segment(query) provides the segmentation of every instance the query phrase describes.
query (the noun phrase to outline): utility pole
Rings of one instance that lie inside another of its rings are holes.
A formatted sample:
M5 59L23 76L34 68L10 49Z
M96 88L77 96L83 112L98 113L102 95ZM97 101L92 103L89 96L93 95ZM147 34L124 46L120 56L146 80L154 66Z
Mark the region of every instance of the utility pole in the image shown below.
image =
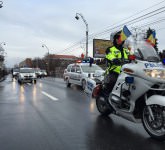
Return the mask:
M87 21L84 19L83 15L79 13L76 13L76 16L75 17L77 20L79 20L79 16L81 17L84 22L86 26L86 58L88 57L88 24ZM78 16L78 15L80 15Z

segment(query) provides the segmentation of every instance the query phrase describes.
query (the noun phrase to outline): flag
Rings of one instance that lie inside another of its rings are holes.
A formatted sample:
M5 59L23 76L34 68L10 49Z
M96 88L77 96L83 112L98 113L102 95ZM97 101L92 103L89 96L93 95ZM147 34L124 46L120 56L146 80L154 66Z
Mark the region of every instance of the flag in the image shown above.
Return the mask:
M155 43L156 39L155 41L156 36L156 32L154 30L149 36L146 41L152 45L154 48L155 45Z
M127 27L126 24L123 28L122 32L121 30L120 39L119 37L120 42L122 42L126 40L131 34L131 33Z

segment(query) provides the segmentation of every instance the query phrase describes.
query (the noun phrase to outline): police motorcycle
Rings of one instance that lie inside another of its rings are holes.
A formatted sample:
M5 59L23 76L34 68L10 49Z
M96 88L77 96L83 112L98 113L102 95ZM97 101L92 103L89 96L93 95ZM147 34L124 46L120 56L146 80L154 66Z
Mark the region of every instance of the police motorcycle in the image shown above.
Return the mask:
M98 110L102 115L107 116L111 114L114 114L121 117L133 122L138 123L142 123L145 129L152 138L162 141L165 140L165 68L156 52L154 48L150 45L143 41L138 44L136 50L134 51L134 55L129 56L130 63L123 61L123 65L121 69L121 74L120 74L114 87L110 94L107 96L104 92L104 84L103 82L97 85L94 89L92 95L96 100L96 105Z

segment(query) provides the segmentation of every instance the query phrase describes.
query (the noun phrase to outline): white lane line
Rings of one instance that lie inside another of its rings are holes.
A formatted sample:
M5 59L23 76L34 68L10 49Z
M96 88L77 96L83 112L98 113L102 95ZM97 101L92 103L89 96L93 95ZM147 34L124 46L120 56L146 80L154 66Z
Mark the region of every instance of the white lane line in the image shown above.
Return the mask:
M48 97L52 100L54 101L58 101L59 99L55 97L54 97L46 92L42 91L42 95L43 94Z

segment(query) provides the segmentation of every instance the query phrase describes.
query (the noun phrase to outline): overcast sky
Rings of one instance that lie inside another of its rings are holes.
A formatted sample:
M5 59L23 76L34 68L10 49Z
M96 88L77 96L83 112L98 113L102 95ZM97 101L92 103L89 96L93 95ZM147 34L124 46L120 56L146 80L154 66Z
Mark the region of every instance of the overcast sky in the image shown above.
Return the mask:
M78 47L74 47L69 50L64 50L67 48L80 41L85 38L85 34L86 28L85 24L82 19L76 20L75 17L76 13L81 13L84 17L88 24L89 28L89 35L98 33L102 32L106 29L110 29L113 24L118 25L125 22L129 21L134 18L140 16L157 9L165 6L165 2L162 0L137 0L139 1L131 0L83 0L81 1L71 0L13 0L3 0L3 6L0 10L0 43L3 42L7 43L3 47L6 53L6 65L12 67L13 65L18 63L26 58L43 57L47 53L47 49L42 47L42 44L44 44L50 49L50 53L54 53L63 54L70 54L79 55L83 52L85 52L85 41L80 43ZM159 14L134 24L128 26L129 30L133 27L140 27L141 29L145 29L150 27L156 30L156 36L159 42L159 46L158 46L160 50L165 49L165 11ZM94 36L94 38L108 38L111 32L110 31L98 36ZM92 55L92 40L89 41L89 55L93 56ZM160 23L158 23L141 27L143 25L147 23L153 22L156 21ZM143 10L150 7L151 8L144 11L140 14L138 13ZM136 12L139 14L135 16ZM161 3L158 5L156 4ZM122 22L120 21L125 20Z

